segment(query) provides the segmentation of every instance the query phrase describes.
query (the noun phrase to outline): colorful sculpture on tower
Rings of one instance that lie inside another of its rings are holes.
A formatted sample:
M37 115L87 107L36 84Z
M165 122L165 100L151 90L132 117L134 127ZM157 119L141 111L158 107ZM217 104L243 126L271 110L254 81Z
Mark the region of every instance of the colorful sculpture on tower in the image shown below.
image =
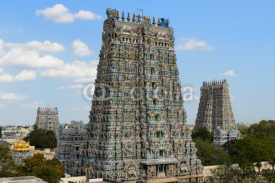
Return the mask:
M102 37L102 46L99 57L100 59L97 71L97 77L95 81L95 90L90 113L90 121L88 125L89 147L88 151L89 159L87 170L90 178L102 178L114 181L149 180L159 178L164 180L168 178L180 182L202 182L202 168L201 161L197 158L195 145L192 141L190 131L186 123L186 112L184 108L176 56L174 49L173 29L169 25L169 19L159 19L156 27L155 17L152 22L150 17L142 17L133 15L132 22L129 13L126 20L123 12L120 20L119 11L109 8L105 11L108 17L104 22Z

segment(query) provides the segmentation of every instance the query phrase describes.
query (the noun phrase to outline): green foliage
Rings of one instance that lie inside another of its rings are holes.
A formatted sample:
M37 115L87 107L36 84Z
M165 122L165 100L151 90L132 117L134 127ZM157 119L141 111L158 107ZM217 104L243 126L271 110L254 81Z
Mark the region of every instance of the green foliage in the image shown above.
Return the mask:
M20 172L22 176L26 176L31 175L36 176L50 183L59 183L60 180L63 175L64 177L64 167L57 159L47 160L44 156L43 154L36 154L31 158L23 159L24 165L22 165L17 168L18 172Z
M201 163L205 166L214 165L222 165L226 163L230 163L230 157L228 153L227 153L222 149L218 149L209 141L208 140L204 141L204 140L200 138L197 138L193 140L197 149L197 154L198 158L203 162Z
M241 183L269 183L274 182L275 173L273 172L267 173L269 174L264 174L261 176L252 172L246 173L248 172L244 172L241 168L234 166L219 166L219 167L213 170L211 170L212 175L209 179L211 183L232 183L236 182Z
M230 141L224 144L224 148L229 154L231 156L232 162L239 164L242 169L248 171L253 169L256 164L259 170L261 166L260 161L267 161L274 166L275 162L275 125L275 121L271 120L267 121L263 120L259 122L261 123L251 125L246 131L246 135L242 138L237 140Z
M237 182L241 182L243 174L243 172L240 168L236 167L228 166L219 166L219 167L213 170L211 170L212 176L210 178L210 182L213 183L228 183Z
M249 129L248 130L248 134L254 134L258 132L262 132L262 133L266 134L266 135L270 140L275 141L275 122L274 120L270 120L266 121L267 120L263 120L258 123L251 125Z
M261 132L258 132L252 135L248 135L242 139L238 140L236 144L232 147L237 151L240 163L240 166L244 168L248 166L253 166L253 163L256 162L256 165L259 169L261 166L260 162L263 161L272 161L274 154L273 154L275 150L274 142L270 141L270 139L265 134Z
M1 145L0 146L0 177L10 177L15 175L15 165L11 155L11 151L9 147Z
M0 126L0 138L2 138L2 128Z
M48 130L38 129L35 124L34 129L34 130L29 133L24 139L25 141L29 141L31 145L36 147L37 148L55 148L57 145L57 140L54 131L50 130Z
M198 138L198 137L205 141L206 140L210 140L208 141L213 142L214 137L214 133L212 132L210 132L206 129L208 128L203 127L201 128L199 128L197 132L192 131L192 136L191 134L192 139Z
M214 165L221 165L225 163L229 163L230 161L230 157L228 153L227 153L222 149L218 149L212 144L214 136L213 132L210 133L205 127L201 127L197 132L192 132L192 137L194 142L197 149L197 154L198 158L203 162L201 163L205 166Z
M237 125L237 129L238 129L241 135L242 136L244 136L249 133L248 132L249 126L247 125L238 123Z

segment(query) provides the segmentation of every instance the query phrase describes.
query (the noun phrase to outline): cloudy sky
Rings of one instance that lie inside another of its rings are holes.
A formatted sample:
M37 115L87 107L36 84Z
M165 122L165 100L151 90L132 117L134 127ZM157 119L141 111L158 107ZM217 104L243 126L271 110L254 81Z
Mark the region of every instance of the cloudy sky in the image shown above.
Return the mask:
M262 119L274 119L275 103L274 91L275 45L275 1L269 1L198 1L135 1L130 3L124 1L32 1L1 1L0 10L0 125L7 125L34 124L36 116L36 110L38 106L51 107L59 107L60 123L67 123L73 120L82 120L87 123L91 102L85 99L82 94L83 87L87 85L91 86L95 79L99 53L102 41L101 36L106 8L111 7L124 12L136 13L138 8L144 8L144 15L170 18L170 26L174 28L176 41L175 47L181 82L183 88L189 86L194 88L194 100L185 102L189 124L194 124L199 103L200 87L203 81L227 79L230 86L230 94L234 113L237 122L254 123Z

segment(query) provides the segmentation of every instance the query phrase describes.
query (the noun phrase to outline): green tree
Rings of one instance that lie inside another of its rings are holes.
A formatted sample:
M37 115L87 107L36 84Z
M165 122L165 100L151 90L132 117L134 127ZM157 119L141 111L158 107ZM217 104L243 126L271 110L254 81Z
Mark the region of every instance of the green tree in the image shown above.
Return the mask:
M0 177L10 177L15 175L16 173L15 168L15 164L13 160L11 155L11 151L9 147L1 145L0 146Z
M209 178L211 183L228 183L241 182L243 174L243 172L240 168L236 167L229 166L225 165L227 166L219 166L218 168L211 170L212 176Z
M274 142L275 140L275 121L273 120L263 120L258 123L251 125L249 129L248 130L248 134L254 134L258 132L262 132L262 133L266 134L267 137Z
M214 133L212 132L210 132L206 129L208 128L203 127L201 128L199 128L197 132L192 131L192 136L191 134L192 139L198 138L199 136L202 140L206 141L204 140L209 140L209 141L213 142L214 137Z
M23 160L24 163L25 164L18 167L18 171L22 172L21 173L21 175L31 175L36 176L50 183L59 183L60 180L63 175L64 177L64 166L56 159L48 160L45 158L43 154L35 154L32 158L28 158Z
M35 175L40 178L49 183L59 183L62 176L58 173L54 167L47 165L44 166L36 169Z
M38 129L36 124L34 124L33 129L34 130L30 132L24 139L26 141L30 141L30 140L34 135Z
M55 148L57 145L57 140L54 131L50 130L38 129L36 125L34 125L34 130L29 133L24 139L25 141L29 141L31 145L35 146L37 148Z
M244 124L237 123L237 128L241 134L241 136L246 136L244 135L248 134L248 132L249 126Z
M267 161L271 162L273 160L274 156L275 147L273 142L263 133L261 132L254 133L256 134L246 136L242 139L237 140L232 143L232 150L229 152L231 156L233 155L238 158L239 165L245 170L253 170L253 165L255 162L259 171L261 167L261 161Z
M2 138L2 128L0 126L0 138Z
M197 154L198 158L203 162L201 163L205 166L210 165L222 165L226 163L230 163L230 158L229 154L222 149L218 149L209 141L208 140L204 141L204 140L200 138L193 139L194 142L197 149Z

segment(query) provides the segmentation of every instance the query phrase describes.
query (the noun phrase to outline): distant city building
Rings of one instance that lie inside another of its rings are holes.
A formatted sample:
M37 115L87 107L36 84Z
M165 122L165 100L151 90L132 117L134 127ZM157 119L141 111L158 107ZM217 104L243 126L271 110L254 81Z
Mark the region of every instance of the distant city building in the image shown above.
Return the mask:
M16 139L17 137L16 132L12 131L3 131L2 133L2 137L5 139Z
M86 127L83 121L71 121L71 124L64 124L60 125L60 127L58 137L58 143L57 147L55 151L55 158L56 158L64 165L65 169L65 173L66 173L72 176L76 176L85 175L85 168L86 158L88 158L86 151L87 138L86 135Z
M38 107L37 112L36 124L38 128L44 129L47 130L53 130L55 133L57 138L58 135L59 125L59 120L57 107L53 108L43 107Z
M201 94L199 107L196 121L194 131L197 131L199 128L204 127L209 131L214 133L214 140L213 144L217 147L219 147L229 140L239 138L239 133L237 129L233 112L231 105L229 93L229 86L225 78L224 80L220 81L204 82L200 89L201 90Z

